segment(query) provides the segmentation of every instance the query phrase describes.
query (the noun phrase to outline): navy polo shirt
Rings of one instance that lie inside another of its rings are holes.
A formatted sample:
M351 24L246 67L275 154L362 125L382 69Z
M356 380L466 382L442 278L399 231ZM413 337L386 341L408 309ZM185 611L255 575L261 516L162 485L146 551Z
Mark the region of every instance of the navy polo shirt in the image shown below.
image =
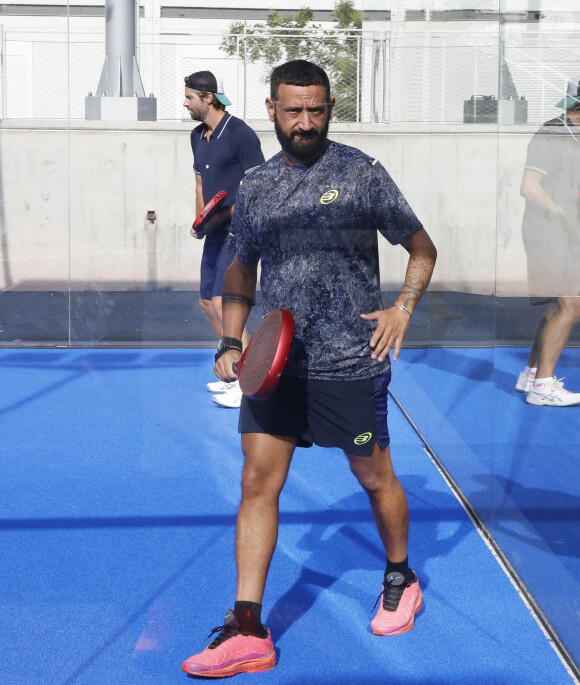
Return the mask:
M202 176L203 200L206 205L215 194L224 189L228 194L223 206L225 207L233 205L240 182L247 173L264 162L264 158L258 137L254 131L241 119L226 113L208 140L205 136L206 126L202 123L191 132L191 142L194 158L194 173Z

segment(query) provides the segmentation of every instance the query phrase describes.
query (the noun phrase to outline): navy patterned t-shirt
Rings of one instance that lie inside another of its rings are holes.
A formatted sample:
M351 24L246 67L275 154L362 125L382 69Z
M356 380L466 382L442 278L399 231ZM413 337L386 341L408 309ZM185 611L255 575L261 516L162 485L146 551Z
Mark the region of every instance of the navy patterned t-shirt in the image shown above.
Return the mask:
M229 242L230 248L243 263L261 261L261 288L264 315L278 307L289 310L295 317L295 337L285 371L288 375L327 380L355 380L377 376L388 368L389 361L381 362L371 359L370 342L376 323L362 320L359 315L381 309L377 230L394 245L421 228L421 224L392 179L380 163L355 148L329 141L324 153L309 165L288 165L280 152L244 178L237 195Z

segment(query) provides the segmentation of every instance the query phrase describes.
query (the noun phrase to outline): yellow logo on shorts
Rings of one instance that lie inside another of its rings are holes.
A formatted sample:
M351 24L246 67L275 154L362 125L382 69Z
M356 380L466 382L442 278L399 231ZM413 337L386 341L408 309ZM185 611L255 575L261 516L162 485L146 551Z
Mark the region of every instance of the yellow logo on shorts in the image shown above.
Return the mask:
M359 435L355 438L354 439L354 443L357 445L363 445L367 443L371 440L372 436L372 432L367 432Z
M320 203L324 205L329 204L336 200L339 194L339 190L329 190L324 193L320 200Z

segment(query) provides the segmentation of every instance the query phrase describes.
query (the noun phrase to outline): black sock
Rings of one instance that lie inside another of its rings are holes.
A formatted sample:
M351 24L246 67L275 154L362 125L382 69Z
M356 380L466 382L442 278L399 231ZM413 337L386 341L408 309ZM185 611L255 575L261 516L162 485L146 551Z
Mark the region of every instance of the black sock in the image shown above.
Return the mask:
M233 612L240 626L240 633L247 635L255 635L259 637L266 637L268 633L266 628L261 622L261 613L262 605L258 603L242 601L236 601Z
M408 565L408 557L401 562L392 562L387 559L387 564L385 574L385 580L389 573L396 572L400 573L405 576L408 581L414 581L414 574Z

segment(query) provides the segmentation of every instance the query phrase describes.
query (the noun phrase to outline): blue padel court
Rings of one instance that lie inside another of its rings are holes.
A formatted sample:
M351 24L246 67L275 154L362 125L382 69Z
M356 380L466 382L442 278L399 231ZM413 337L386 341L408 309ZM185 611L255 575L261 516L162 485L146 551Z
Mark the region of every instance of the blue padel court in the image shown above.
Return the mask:
M367 500L339 450L298 449L281 500L280 533L264 599L263 618L274 636L279 666L268 672L236 675L235 682L286 684L567 685L575 682L574 661L580 659L580 486L578 482L578 410L531 407L512 388L526 358L525 348L483 348L406 349L394 368L389 417L394 466L408 495L411 523L409 559L423 586L424 604L410 633L388 638L372 635L369 625L382 582L384 555ZM1 523L0 622L3 684L164 684L192 682L181 670L182 661L205 647L204 638L221 623L235 596L234 534L242 459L237 431L237 411L217 408L204 386L212 377L212 349L0 349ZM580 354L568 349L562 360L570 385L580 386ZM517 586L508 568L514 568L535 604ZM471 502L478 522L461 503L461 492ZM489 532L501 550L500 559L485 538ZM541 618L561 637L557 645Z

